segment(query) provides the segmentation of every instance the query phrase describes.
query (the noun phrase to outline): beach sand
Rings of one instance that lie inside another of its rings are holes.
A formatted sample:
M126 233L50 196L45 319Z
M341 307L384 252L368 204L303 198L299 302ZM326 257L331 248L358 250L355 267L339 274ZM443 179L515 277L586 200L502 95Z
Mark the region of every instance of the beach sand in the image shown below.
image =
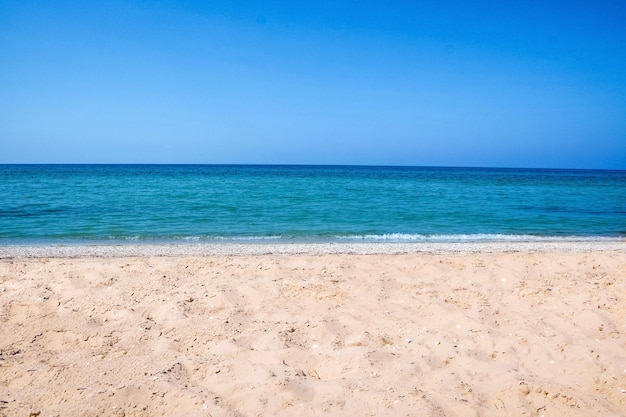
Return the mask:
M529 250L421 252L394 254L316 253L185 256L31 257L5 255L0 261L0 416L555 416L626 416L626 248L622 242L609 250Z

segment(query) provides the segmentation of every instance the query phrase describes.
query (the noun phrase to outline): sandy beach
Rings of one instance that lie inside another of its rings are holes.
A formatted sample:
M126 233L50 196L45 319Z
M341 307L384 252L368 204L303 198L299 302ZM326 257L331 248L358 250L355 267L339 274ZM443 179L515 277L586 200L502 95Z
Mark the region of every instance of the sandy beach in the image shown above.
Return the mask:
M1 248L0 253L0 416L440 416L626 416L626 242L599 244L431 247L426 250L360 249L269 250L253 246L223 252L162 249L84 247L79 251L63 248Z

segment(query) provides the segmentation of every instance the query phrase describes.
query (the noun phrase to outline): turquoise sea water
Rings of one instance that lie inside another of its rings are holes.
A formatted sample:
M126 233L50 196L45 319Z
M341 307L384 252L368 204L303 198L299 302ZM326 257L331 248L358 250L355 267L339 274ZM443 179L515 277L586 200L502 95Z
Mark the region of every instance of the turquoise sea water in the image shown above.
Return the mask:
M104 165L0 165L0 244L134 242L308 241L319 242L359 241L475 241L626 238L626 171L552 170L449 168L321 166Z

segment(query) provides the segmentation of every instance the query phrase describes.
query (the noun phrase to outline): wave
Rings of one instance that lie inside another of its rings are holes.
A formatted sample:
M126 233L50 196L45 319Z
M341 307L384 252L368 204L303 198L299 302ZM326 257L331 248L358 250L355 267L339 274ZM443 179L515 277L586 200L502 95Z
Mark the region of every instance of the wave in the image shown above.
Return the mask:
M145 236L135 235L133 236L110 236L103 238L97 236L78 238L81 240L91 240L132 241L151 242L156 241L163 242L172 241L195 242L228 241L271 241L285 239L279 235L257 236L214 236L206 235L184 236L179 235L171 236ZM65 238L68 240L72 240L72 238Z
M178 239L182 240L191 241L257 241L276 240L280 240L284 237L277 235L271 235L269 236L211 236L193 236L179 237Z
M570 236L528 235L500 234L435 234L431 235L419 234L389 233L391 234L378 234L335 236L338 241L391 242L423 242L427 243L434 242L450 243L459 242L548 242L562 241L564 242L575 241L587 242L625 240L619 237L593 236Z
M0 238L0 245L57 244L65 245L100 244L182 244L226 244L230 243L245 244L291 244L312 243L316 244L349 243L496 243L516 243L590 242L626 242L626 236L541 235L515 234L492 234L488 233L466 234L425 234L388 233L384 234L352 234L340 235L336 234L314 235L252 235L248 236L206 235L189 235L161 236L140 235L117 236L74 236L43 238Z

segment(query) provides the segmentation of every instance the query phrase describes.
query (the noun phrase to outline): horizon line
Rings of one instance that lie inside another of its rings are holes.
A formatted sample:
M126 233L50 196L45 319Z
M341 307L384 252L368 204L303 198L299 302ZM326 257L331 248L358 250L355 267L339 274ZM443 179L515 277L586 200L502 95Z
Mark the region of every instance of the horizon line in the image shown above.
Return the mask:
M16 162L12 163L0 162L0 166L224 166L241 167L246 166L269 167L336 167L373 168L415 168L438 169L483 169L506 170L539 170L588 171L626 171L626 168L583 168L561 167L533 167L511 166L445 165L420 165L388 164L321 164L307 163L303 164L295 163L160 163L152 162L148 163L128 162L73 162L69 163L63 162Z

